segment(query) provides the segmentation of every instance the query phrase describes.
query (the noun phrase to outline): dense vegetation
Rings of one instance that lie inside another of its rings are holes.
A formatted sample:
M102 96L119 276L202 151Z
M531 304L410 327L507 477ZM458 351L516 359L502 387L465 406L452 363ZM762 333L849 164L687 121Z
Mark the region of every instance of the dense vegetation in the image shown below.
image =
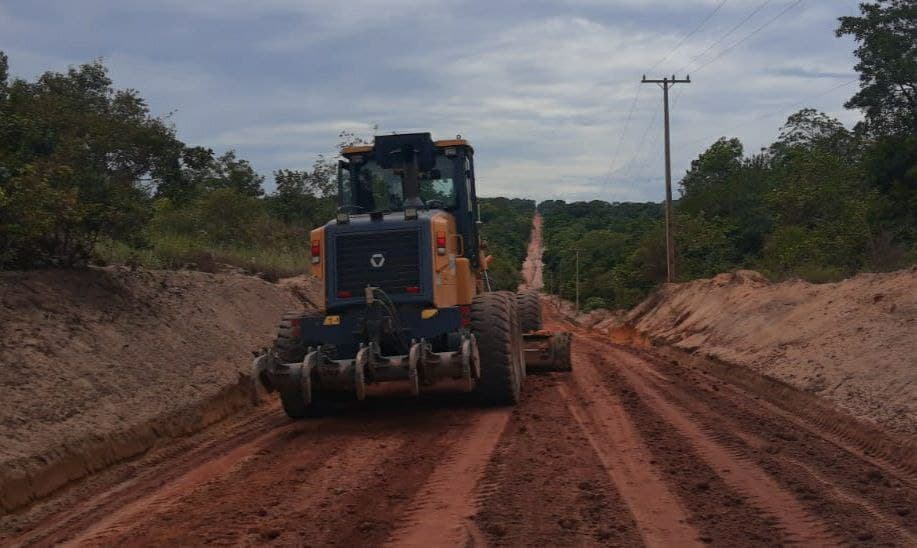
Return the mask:
M600 201L569 203L561 201L547 201L539 204L538 209L544 218L543 235L545 248L544 261L544 279L546 290L572 300L575 296L576 262L579 253L581 302L589 309L636 302L653 286L660 273L665 276L665 250L659 246L658 220L662 214L662 205L653 203L609 203Z
M838 35L851 34L857 39L861 89L845 106L863 111L865 119L850 131L838 121L809 108L790 116L774 143L758 154L746 155L739 139L723 137L696 158L680 182L680 197L675 204L676 262L677 279L688 280L738 268L755 268L777 279L798 276L815 282L836 280L863 270L878 271L901 267L917 260L917 3L897 0L861 5L862 16L841 18ZM665 279L664 237L661 206L654 204L626 204L545 202L538 207L546 215L546 286L567 298L574 298L575 251L580 251L581 301L585 308L630 306Z
M132 263L161 268L189 267L207 270L226 263L274 277L304 271L308 261L307 232L334 216L335 163L320 156L309 171L281 169L274 172L275 192L265 196L262 176L231 150L218 155L212 149L181 143L167 119L154 117L136 90L115 90L104 66L99 61L71 68L66 73L46 72L35 81L9 80L7 57L0 51L0 269L83 265L95 262ZM530 200L495 198L480 200L484 235L490 244L487 253L494 256L490 274L495 287L513 289L520 280L519 267L524 258L535 204ZM354 135L342 132L339 146L359 141Z
M179 140L168 120L152 116L137 90L115 90L101 61L70 68L66 73L47 72L32 82L9 78L7 57L0 51L0 269L83 265L93 262L116 261L168 268L187 265L207 270L220 261L272 275L301 271L308 262L307 231L333 216L333 163L319 156L310 170L277 170L273 175L277 191L265 197L262 176L231 150L218 155L208 148L187 145ZM353 142L353 135L342 134L342 142Z
M494 257L489 266L489 274L493 289L515 290L521 281L520 268L526 256L532 221L535 210L534 200L498 198L479 198L482 227L482 236L487 243L486 254Z

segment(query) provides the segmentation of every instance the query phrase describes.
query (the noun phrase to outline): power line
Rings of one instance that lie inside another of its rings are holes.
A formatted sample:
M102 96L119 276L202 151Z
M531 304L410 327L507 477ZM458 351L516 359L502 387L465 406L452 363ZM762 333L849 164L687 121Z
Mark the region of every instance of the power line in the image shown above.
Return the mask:
M612 158L608 172L602 183L601 192L603 192L610 181L612 175L621 168L615 169L615 165L635 108L643 87L638 84L616 146ZM721 0L719 4L672 48L661 58L653 64L650 70L654 69L666 60L695 34L701 29L721 10L728 0ZM631 160L628 165L632 163L636 160L636 155ZM650 126L647 126L643 136L648 132Z
M639 157L640 153L643 149L643 145L650 130L653 126L658 118L659 110L655 110L652 117L643 132L639 142L631 159L626 165L627 170L622 174L622 178L626 179L630 174Z
M706 54L715 47L720 44L737 30L743 26L746 22L772 2L772 0L765 0L754 9L723 35L700 53L692 57L688 63L676 72L684 72L688 67Z
M787 13L792 9L800 4L804 0L795 0L789 4L782 10L773 17L744 37L722 51L711 59L691 71L692 72L696 73L708 66L722 57L727 53L731 51L754 36L759 32Z
M720 133L727 133L733 130L746 125L750 122L765 119L776 115L785 113L790 109L794 109L813 100L830 94L830 93L859 81L859 76L850 80L845 81L830 88L816 94L808 96L792 104L779 107L779 108L760 114L748 120L744 120L738 124L726 128ZM710 140L709 136L686 142L685 145L692 145L700 142Z
M675 47L674 47L660 59L649 68L647 72L651 72L667 59L695 34L709 21L715 16L726 3L729 0L722 0L705 18L681 39Z
M628 113L626 117L624 126L621 132L616 146L614 151L608 173L602 183L601 192L603 192L610 181L611 176L615 171L615 166L627 129L629 125L642 88L639 83L630 106Z

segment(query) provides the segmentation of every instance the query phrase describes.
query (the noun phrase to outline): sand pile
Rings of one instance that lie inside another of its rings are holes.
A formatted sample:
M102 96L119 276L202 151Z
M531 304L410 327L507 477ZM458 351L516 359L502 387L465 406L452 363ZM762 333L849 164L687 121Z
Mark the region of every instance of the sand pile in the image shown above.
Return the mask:
M917 266L908 270L882 274L863 274L838 283L816 285L798 280L772 284L755 271L741 271L687 283L667 285L627 314L624 325L659 341L744 366L831 400L852 415L870 420L898 432L917 434Z
M183 435L213 422L246 405L247 377L254 350L270 345L281 313L303 307L287 289L250 276L182 271L135 271L114 268L79 271L45 271L0 274L0 507L0 511L18 507L71 481L151 448L160 438Z

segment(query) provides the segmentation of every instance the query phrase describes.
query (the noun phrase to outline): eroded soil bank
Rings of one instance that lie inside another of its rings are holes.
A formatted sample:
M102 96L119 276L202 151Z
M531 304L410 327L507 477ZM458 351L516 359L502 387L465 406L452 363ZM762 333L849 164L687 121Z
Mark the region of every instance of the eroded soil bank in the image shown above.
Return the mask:
M182 271L131 271L122 267L81 271L45 271L0 274L0 508L0 513L28 504L71 481L141 453L165 439L187 434L214 422L247 405L248 374L253 352L270 344L278 318L285 311L303 307L286 284L282 287L250 276Z
M851 415L874 422L890 430L909 435L917 434L917 266L908 270L879 274L863 274L837 283L813 284L798 280L772 283L756 272L740 271L682 284L668 284L624 316L623 322L608 329L615 338L633 333L667 345L742 366L827 399Z

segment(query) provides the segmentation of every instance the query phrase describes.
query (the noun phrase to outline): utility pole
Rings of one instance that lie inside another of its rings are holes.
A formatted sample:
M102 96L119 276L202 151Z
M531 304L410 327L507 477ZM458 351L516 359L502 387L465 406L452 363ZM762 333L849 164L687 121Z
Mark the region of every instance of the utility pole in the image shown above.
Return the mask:
M660 85L664 93L665 148L665 182L666 196L665 219L667 282L672 283L675 277L674 252L674 239L672 231L673 214L672 209L671 175L670 154L670 131L668 89L677 83L691 83L690 76L682 80L677 80L674 75L670 78L648 80L644 75L641 83L655 83Z
M577 248L576 253L576 280L575 284L576 298L576 312L579 313L580 309L580 290L579 267L579 251Z

